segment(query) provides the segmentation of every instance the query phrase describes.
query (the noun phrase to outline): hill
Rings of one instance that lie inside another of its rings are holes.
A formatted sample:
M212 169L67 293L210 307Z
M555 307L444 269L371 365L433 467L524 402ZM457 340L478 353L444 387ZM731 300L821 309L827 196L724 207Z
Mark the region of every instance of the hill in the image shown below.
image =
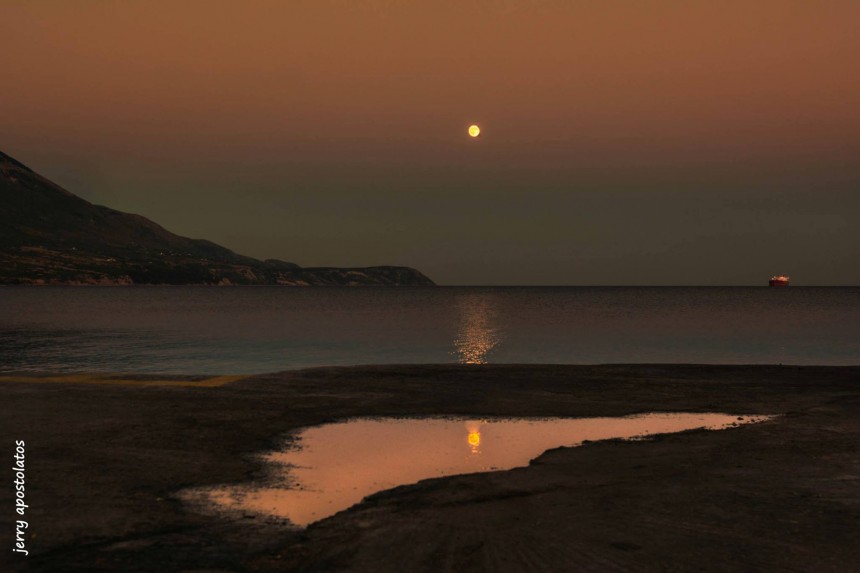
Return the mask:
M241 255L210 241L183 237L170 232L147 218L92 204L39 175L10 156L0 153L0 284L180 284L317 285L434 285L432 281L417 270L408 267L388 266L357 268L302 267L292 263L272 259L263 261Z

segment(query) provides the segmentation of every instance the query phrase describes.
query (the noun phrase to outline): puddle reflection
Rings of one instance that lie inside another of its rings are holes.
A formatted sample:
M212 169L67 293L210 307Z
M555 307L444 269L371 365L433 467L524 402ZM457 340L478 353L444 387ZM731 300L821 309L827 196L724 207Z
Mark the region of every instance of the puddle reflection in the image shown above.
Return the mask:
M466 422L467 436L466 440L470 447L470 452L473 454L479 454L480 452L481 441L480 422L471 420Z
M279 466L276 479L270 483L250 484L244 487L225 487L187 492L186 499L216 504L224 508L285 518L297 526L303 526L334 514L357 503L370 494L433 477L508 469L525 465L546 450L560 446L575 446L587 440L636 437L698 428L719 429L766 420L765 416L739 416L723 414L650 414L637 416L614 418L489 419L485 420L443 419L358 419L308 428L298 433L296 442L288 449L266 455L266 460Z

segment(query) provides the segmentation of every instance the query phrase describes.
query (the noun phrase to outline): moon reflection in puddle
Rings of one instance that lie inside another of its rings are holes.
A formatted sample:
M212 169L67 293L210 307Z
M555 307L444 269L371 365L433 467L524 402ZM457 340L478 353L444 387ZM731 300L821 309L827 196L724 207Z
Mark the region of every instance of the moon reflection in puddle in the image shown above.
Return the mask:
M584 442L611 439L630 439L701 428L715 430L768 420L768 416L743 416L714 413L654 413L627 417L583 418L500 418L478 419L450 418L359 418L299 430L284 450L265 454L264 459L274 465L275 478L264 482L186 491L183 495L187 500L214 504L220 508L281 518L302 527L352 506L371 494L429 478L509 469L525 465L547 450L561 446L577 446Z

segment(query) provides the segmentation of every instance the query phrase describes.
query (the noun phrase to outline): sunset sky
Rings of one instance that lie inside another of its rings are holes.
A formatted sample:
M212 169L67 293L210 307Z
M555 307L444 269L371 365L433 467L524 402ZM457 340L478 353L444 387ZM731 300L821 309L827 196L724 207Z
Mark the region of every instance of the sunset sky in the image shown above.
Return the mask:
M2 56L0 149L87 200L149 217L177 234L212 240L244 254L314 266L410 265L442 284L620 284L681 285L766 284L771 274L790 273L794 284L860 285L860 1L634 1L332 1L11 1L0 2L0 52ZM466 130L472 122L481 126L481 137L472 140Z

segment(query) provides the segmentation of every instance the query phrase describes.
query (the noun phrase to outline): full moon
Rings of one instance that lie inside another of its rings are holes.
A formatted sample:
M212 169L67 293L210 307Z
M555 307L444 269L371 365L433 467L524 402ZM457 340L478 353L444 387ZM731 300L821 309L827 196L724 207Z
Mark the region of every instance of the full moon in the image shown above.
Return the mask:
M473 124L468 128L468 132L470 136L474 138L479 136L481 130L480 129L478 125Z

